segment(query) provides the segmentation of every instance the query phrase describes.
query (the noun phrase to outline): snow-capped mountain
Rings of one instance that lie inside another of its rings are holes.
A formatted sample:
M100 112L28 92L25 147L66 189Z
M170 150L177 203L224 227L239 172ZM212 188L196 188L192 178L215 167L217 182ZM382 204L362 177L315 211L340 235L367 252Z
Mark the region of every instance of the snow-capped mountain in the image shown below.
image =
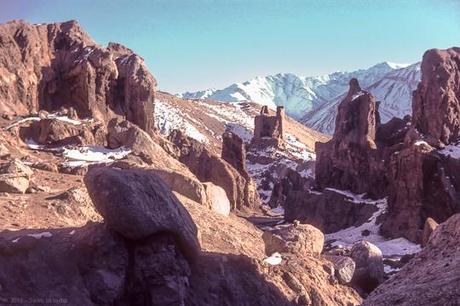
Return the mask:
M326 133L331 133L334 127L337 104L348 89L348 82L353 77L358 79L362 88L369 90L382 102L380 109L383 123L395 116L401 117L410 113L411 93L415 88L420 78L419 64L408 65L383 62L367 69L363 69L352 72L337 72L327 75L312 77L304 77L287 73L255 78L246 82L233 84L226 88L219 90L211 89L203 91L182 93L180 97L191 99L208 99L231 102L251 101L274 108L278 106L284 106L288 115L300 121L306 125Z
M361 86L366 90L370 92L375 96L376 100L381 102L379 110L382 124L388 121L393 117L397 117L401 118L406 115L411 114L412 110L411 106L412 102L412 93L416 88L421 78L420 69L420 62L407 67L393 70L384 75L382 78L370 85L366 86L364 82L360 82ZM334 130L338 104L345 98L347 88L343 93L331 100L324 103L313 110L306 113L303 117L298 120L309 127L327 134L332 134Z

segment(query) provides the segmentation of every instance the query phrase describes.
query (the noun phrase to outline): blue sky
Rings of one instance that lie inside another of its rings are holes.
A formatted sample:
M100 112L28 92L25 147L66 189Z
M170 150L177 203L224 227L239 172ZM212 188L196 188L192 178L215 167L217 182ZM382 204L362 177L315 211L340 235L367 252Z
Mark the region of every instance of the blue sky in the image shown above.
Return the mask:
M412 63L420 60L424 51L430 48L445 48L460 44L460 0L257 0L130 0L0 0L0 23L17 18L36 23L62 21L76 18L97 42L104 45L111 41L123 43L143 57L159 84L159 89L174 92L191 91L213 87L220 88L236 81L243 81L258 75L291 72L303 75L317 75L340 70L344 71L365 68L382 61Z

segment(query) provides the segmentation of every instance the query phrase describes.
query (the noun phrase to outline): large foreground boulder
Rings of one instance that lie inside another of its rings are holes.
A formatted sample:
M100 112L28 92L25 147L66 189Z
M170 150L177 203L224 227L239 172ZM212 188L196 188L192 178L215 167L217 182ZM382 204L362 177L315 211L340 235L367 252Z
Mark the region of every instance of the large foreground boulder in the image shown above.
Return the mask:
M155 233L165 231L175 234L185 253L195 257L199 253L200 247L197 237L197 229L187 211L166 185L158 176L146 171L134 169L122 170L110 168L92 168L85 177L85 184L96 208L103 217L105 222L109 227L128 239L135 240L144 239Z
M460 304L460 250L458 243L460 236L460 214L456 214L437 227L425 248L396 274L371 293L364 303L365 306L398 305L406 306L413 305L425 306L442 305L456 305Z
M21 230L13 233L3 232L0 239L0 282L2 286L0 293L1 304L38 305L124 305L128 306L159 305L183 305L186 296L190 271L189 264L175 242L174 235L167 233L157 233L141 241L128 242L120 235L108 229L104 224L94 223L81 228L49 229L45 231L29 230Z

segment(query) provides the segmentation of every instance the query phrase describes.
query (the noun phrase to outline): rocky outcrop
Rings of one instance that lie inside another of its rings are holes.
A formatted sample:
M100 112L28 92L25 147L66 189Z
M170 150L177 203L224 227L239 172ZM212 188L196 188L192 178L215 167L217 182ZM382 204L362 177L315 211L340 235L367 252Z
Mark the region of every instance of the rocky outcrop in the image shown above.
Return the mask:
M41 110L53 112L63 107L73 107L80 118L90 117L106 123L112 117L122 117L136 124L149 133L153 132L153 107L156 82L145 66L142 59L127 48L117 44L109 44L107 48L99 46L81 28L76 21L51 24L34 25L21 21L13 21L0 26L0 89L0 113L24 115Z
M384 192L387 184L384 175L384 168L380 160L382 159L375 143L375 137L378 114L377 106L374 97L369 93L360 89L357 79L351 79L350 84L350 89L344 100L340 103L336 120L336 127L333 137L328 143L316 143L317 160L316 165L316 183L320 189L331 187L351 191L358 194L367 192L371 197L380 197Z
M258 207L259 199L253 179L243 177L238 171L227 162L221 158L211 153L204 145L193 139L184 135L181 131L175 130L169 135L169 140L177 146L179 152L178 157L179 161L186 165L190 170L202 182L211 182L216 185L221 187L225 190L233 209L243 209L251 207Z
M24 165L21 161L17 160L13 160L8 162L0 164L0 192L13 193L25 193L29 186L29 182L33 172L28 166Z
M460 199L457 194L460 189L460 180L456 174L460 169L460 161L441 154L421 139L409 142L402 150L391 155L387 175L390 181L388 201L389 208L388 215L381 228L383 234L393 237L403 236L414 242L421 242L425 219L430 217L438 222L442 222L460 210Z
M200 249L197 237L197 230L188 212L171 192L161 179L154 174L141 170L134 169L122 170L104 167L91 169L85 177L85 184L96 208L103 217L106 225L127 239L136 240L144 239L157 232L165 231L173 234L177 237L179 244L185 253L195 258Z
M427 306L430 305L456 305L460 303L460 250L458 246L458 242L460 238L460 214L456 214L438 226L425 248L418 254L395 275L381 285L365 300L364 305L368 306L393 305L397 304L406 306L413 305Z
M382 227L382 233L393 237L403 236L413 241L423 242L423 234L424 222L428 217L432 218L437 222L442 222L454 214L460 212L460 199L458 195L460 188L460 182L456 174L460 169L460 160L440 151L446 145L454 145L459 138L460 116L459 85L460 65L459 67L460 51L459 47L446 50L431 49L424 54L422 65L422 80L413 96L413 116L411 128L407 132L404 139L404 145L391 155L387 173L390 182L389 191L389 213Z
M449 144L460 140L460 48L452 48L445 50L433 49L425 52L421 66L422 75L422 79L413 95L413 102L412 106L413 116L413 125L419 132L426 136L429 143L437 146L441 144Z
M231 132L226 131L222 136L222 152L221 157L237 170L244 178L249 179L250 177L247 171L246 164L246 152L245 145L242 139L237 135Z
M310 224L318 228L325 233L332 233L351 226L358 226L368 221L369 219L377 209L374 204L367 204L363 199L361 202L348 195L332 189L327 189L321 193L313 191L291 191L286 199L285 210L285 220L291 222L298 220L303 223Z
M260 114L255 117L254 126L254 136L252 140L253 143L261 143L261 142L276 146L280 145L280 141L284 138L284 134L285 114L284 107L278 106L276 111L276 115L270 115L269 111L267 106L263 106L260 112Z

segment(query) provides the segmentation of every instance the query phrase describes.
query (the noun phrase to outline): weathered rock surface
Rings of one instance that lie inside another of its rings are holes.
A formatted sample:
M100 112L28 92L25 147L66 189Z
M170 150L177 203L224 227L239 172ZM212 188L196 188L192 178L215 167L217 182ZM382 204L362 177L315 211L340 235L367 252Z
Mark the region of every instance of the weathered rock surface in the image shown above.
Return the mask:
M222 136L222 152L221 157L237 170L245 179L251 179L247 171L246 164L246 152L245 145L242 139L237 135L231 132L226 131Z
M290 192L285 202L285 220L291 222L298 220L303 223L311 224L325 233L332 233L351 226L358 226L368 221L369 219L377 209L374 205L365 203L365 201L359 202L347 195L332 189L326 189L321 193L312 191L294 190Z
M365 306L395 305L395 304L407 306L412 305L456 305L460 303L460 250L458 246L458 242L460 238L460 214L456 214L437 227L428 243L422 251L396 274L372 292L364 302Z
M351 79L350 88L346 97L339 105L334 136L328 143L316 143L317 160L316 165L316 183L320 189L331 187L354 192L359 194L367 192L370 196L379 197L384 193L387 184L385 179L383 166L380 160L382 159L375 143L375 137L378 114L375 98L369 93L360 89L357 79Z
M107 48L99 47L75 21L50 24L34 25L19 20L0 25L0 76L0 113L24 115L41 110L53 112L63 107L73 107L80 118L91 117L106 123L110 118L121 116L136 124L149 133L153 132L153 107L156 82L145 66L142 59L127 48L117 44L109 44Z
M460 48L453 48L445 50L432 49L425 52L421 66L422 74L422 79L414 93L412 106L413 112L413 123L416 129L427 137L429 142L434 145L443 144L449 144L460 140Z
M175 130L169 135L169 140L176 145L179 150L178 157L179 161L186 165L190 170L202 182L211 182L218 186L222 187L226 192L233 209L255 208L259 203L259 197L257 193L254 181L252 179L243 177L238 171L227 162L221 158L211 153L204 145L193 139L184 135L181 131Z
M375 289L384 279L384 273L383 258L381 250L376 246L369 242L365 241L361 241L353 246L351 252L351 257L357 266L353 275L352 284L368 293Z
M183 250L192 257L196 257L201 247L197 239L197 231L196 227L187 211L161 179L152 173L146 171L134 169L122 170L107 168L92 168L85 177L85 183L94 204L108 226L126 238L133 240L140 240L146 238L155 233L165 231L175 234Z
M276 252L285 253L292 253L301 256L314 255L318 255L322 252L324 244L324 234L315 227L308 224L296 224L285 227L280 227L272 231L264 233L263 237L265 242L266 254L272 254Z
M280 142L284 137L285 126L284 128L285 121L285 112L284 107L278 106L276 111L276 115L272 116L269 113L267 106L263 106L260 112L260 114L255 117L254 124L254 136L252 140L253 143L260 143L266 142L266 144L270 144L278 146Z
M388 200L389 210L388 216L381 228L384 234L393 237L403 236L414 242L423 242L423 230L425 220L429 217L441 223L454 214L460 212L460 199L458 195L460 188L460 181L457 174L460 169L460 162L457 158L447 156L439 151L446 145L453 145L459 140L460 130L460 102L459 98L460 48L453 48L445 50L432 49L426 52L422 62L422 79L413 97L413 116L411 126L407 131L404 138L404 144L394 152L389 159L387 176L390 183Z
M25 192L29 186L29 181L33 173L31 169L20 161L15 159L5 163L0 164L0 192L15 193L25 193Z
M392 237L398 237L402 236L414 242L421 242L425 219L430 217L439 222L445 221L450 216L460 211L460 199L457 194L460 189L460 179L456 174L460 169L460 161L456 159L447 157L440 154L432 147L425 142L418 140L407 145L400 151L391 155L387 174L390 180L388 203L389 208L388 215L381 228L383 234Z

